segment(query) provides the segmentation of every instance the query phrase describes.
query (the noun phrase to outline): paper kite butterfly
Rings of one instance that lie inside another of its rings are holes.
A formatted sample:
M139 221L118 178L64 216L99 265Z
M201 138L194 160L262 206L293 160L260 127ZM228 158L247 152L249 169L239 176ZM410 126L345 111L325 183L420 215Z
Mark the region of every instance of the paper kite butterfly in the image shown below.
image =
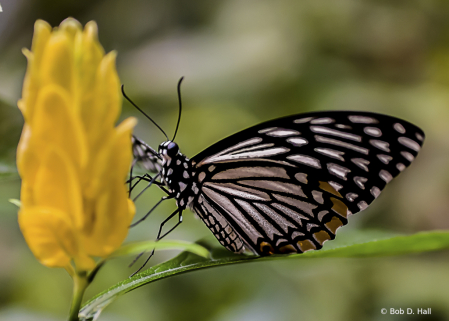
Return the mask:
M365 209L378 197L385 186L415 159L424 141L423 131L407 121L376 113L352 111L327 111L294 115L265 122L239 132L214 144L190 159L181 153L177 144L170 139L160 144L157 152L141 140L133 136L133 151L136 163L140 163L146 170L157 174L153 176L140 177L156 183L169 194L165 199L174 198L178 208L160 227L158 240L173 230L161 235L162 225L169 219L178 214L179 220L175 227L182 221L182 213L187 207L197 214L224 247L233 252L240 253L246 249L260 255L288 253L298 253L321 248L324 242L335 238L336 230L347 223L349 216Z

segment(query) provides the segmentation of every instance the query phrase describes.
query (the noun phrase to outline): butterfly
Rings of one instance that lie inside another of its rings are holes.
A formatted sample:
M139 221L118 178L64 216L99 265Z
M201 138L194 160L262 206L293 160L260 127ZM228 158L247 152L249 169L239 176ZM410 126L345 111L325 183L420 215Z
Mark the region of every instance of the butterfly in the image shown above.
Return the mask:
M177 210L162 223L158 235L159 240L181 223L183 211L187 208L196 213L226 249L238 253L248 250L259 255L298 253L320 249L325 241L334 239L338 228L347 224L349 217L365 209L374 201L389 182L411 164L421 149L425 136L422 130L409 122L379 113L352 111L325 111L299 114L268 121L243 130L212 145L190 159L181 153L178 145L171 139L161 143L157 152L137 137L132 138L135 163L139 163L150 172L156 173L155 178L147 174L146 180L157 184L166 191L167 197L176 199ZM177 214L180 221L169 231L161 236L162 226Z

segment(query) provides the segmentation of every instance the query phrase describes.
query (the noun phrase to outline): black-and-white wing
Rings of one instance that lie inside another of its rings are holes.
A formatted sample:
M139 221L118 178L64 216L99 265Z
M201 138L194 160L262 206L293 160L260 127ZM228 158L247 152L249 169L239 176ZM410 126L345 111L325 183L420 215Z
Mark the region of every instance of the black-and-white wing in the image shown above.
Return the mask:
M255 126L233 135L211 146L193 158L192 163L196 178L193 188L197 195L191 207L202 219L222 244L231 251L240 252L245 247L259 254L302 252L313 249L319 249L326 240L333 239L338 228L347 223L348 217L368 207L388 183L413 161L421 147L424 139L424 133L417 127L405 121L385 115L363 112L337 111L302 114L269 121Z
M139 164L148 171L155 173L159 173L162 168L162 163L161 159L157 156L158 154L156 151L143 141L133 135L132 138L132 149L135 162Z

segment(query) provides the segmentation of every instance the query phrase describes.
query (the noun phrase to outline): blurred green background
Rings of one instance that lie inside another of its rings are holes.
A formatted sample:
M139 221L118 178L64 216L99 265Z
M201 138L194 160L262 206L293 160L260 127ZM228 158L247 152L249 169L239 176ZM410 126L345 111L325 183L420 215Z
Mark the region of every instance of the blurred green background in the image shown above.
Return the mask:
M360 110L381 112L405 119L422 127L427 136L422 152L410 168L388 186L382 195L368 210L351 218L350 224L339 231L340 234L371 228L402 233L449 228L449 0L338 0L280 0L215 1L197 0L128 0L76 0L66 1L44 0L0 0L3 9L0 18L0 320L64 320L68 314L72 282L64 270L46 268L38 263L27 248L17 224L17 208L8 202L8 198L19 198L20 181L17 174L8 174L14 166L15 149L23 122L15 103L19 100L26 62L20 48L30 47L34 21L40 17L55 26L68 16L74 17L84 24L92 19L98 22L100 41L107 51L118 50L117 68L128 94L169 133L173 133L177 117L176 85L179 78L185 76L182 90L184 109L177 140L184 154L192 156L219 139L259 122L286 115L315 110ZM100 320L157 320L166 321L189 320L237 321L296 320L449 320L449 261L448 252L388 258L292 260L255 263L223 267L176 276L141 288L122 297L107 308ZM127 267L132 258L111 261L102 270L87 292L86 299L125 278L136 269ZM160 223L175 207L174 202L166 201L149 220L131 230L129 240L153 239ZM209 230L190 213L186 213L184 222L169 238L195 241L210 234ZM163 139L162 134L126 102L121 117L136 116L141 118L135 133L155 148ZM433 308L431 316L381 315L381 308L429 308ZM155 187L137 202L139 217L163 195ZM152 260L153 265L173 256L174 252L160 252Z

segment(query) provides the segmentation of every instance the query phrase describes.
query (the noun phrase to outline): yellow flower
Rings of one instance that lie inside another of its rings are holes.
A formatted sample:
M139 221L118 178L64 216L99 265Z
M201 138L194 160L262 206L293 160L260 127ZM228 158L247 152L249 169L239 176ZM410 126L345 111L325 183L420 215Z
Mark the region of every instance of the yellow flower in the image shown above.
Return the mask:
M95 267L94 257L104 258L118 248L126 237L129 225L135 212L134 205L128 198L124 182L132 159L130 138L136 120L130 117L114 128L121 109L120 83L115 67L115 52L105 53L97 38L97 24L92 21L86 24L84 30L77 20L70 18L63 21L58 28L53 29L43 20L36 21L31 51L24 50L28 65L23 87L22 99L17 103L26 121L17 152L17 164L22 180L19 225L32 252L45 266L70 268L71 263L79 271L89 271Z

